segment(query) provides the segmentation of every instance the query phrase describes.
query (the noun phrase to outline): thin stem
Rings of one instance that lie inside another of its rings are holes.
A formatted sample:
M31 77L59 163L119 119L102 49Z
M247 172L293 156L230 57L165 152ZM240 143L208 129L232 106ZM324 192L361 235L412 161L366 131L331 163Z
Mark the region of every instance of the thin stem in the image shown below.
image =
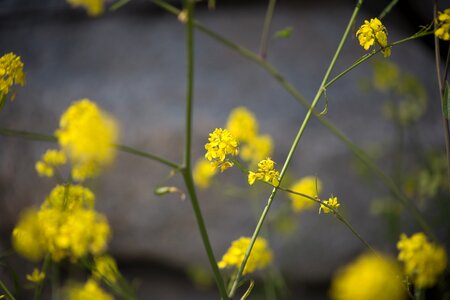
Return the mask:
M362 0L359 0L348 23L344 33L338 46L336 51L324 76L322 82L310 107L301 125L281 170L280 175L280 183L281 183L292 159L294 153L306 128L315 107L324 91L324 87L342 49L350 31L351 27L362 4ZM233 297L236 291L244 269L249 257L254 244L258 236L269 210L278 190L274 188L263 211L252 236L251 240L239 269L237 276L230 291L229 296Z
M381 20L382 19L387 15L398 2L400 0L392 0L384 9L379 15L378 18L379 19Z
M444 76L441 75L441 63L440 58L439 39L435 34L434 38L435 54L435 61L437 78L441 103L442 107L445 101L449 101L444 95L446 82L444 78L447 78L447 70L450 51L447 54L445 72ZM449 121L442 113L442 118L444 134L445 143L447 160L447 171L450 179L450 131ZM437 0L434 1L433 13L434 19L437 20ZM434 31L437 29L437 24L434 20ZM450 192L450 180L448 182Z
M30 140L38 141L51 142L57 142L56 136L51 135L38 133L34 132L19 130L4 128L0 128L0 136L18 137ZM182 167L178 164L169 160L162 158L153 154L124 145L116 144L115 147L120 151L137 156L149 159L155 161L159 162L169 167L179 170Z
M194 80L194 39L193 26L195 4L195 0L185 0L185 8L187 12L186 40L187 56L187 72L186 101L185 130L184 166L182 172L186 187L188 191L196 219L198 227L209 262L211 266L215 280L222 298L224 300L228 299L226 289L221 275L217 265L217 261L214 255L210 242L196 192L192 176L191 160L192 122L193 102Z
M269 0L269 4L268 5L264 22L263 29L261 37L260 50L260 57L264 60L266 60L268 51L268 47L270 36L270 30L274 11L276 3L276 0Z
M35 290L34 297L33 299L36 300L40 300L42 296L42 292L45 281L45 279L38 283L38 284ZM48 253L45 257L42 269L42 271L45 275L47 279L48 276L48 271L51 264L51 258L49 254Z
M16 299L9 290L3 282L4 281L0 280L0 287L5 293L8 299L9 298L11 300L16 300Z

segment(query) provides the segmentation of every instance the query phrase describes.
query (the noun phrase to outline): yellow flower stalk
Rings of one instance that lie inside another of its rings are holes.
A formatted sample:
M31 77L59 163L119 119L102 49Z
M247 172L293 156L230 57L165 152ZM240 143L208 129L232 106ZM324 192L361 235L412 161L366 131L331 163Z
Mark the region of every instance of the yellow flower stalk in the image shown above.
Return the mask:
M333 208L334 210L338 209L339 206L340 208L340 204L337 197L330 197L329 200L322 201L324 204L323 204L321 204L319 210L319 214L322 211L326 214L333 212L330 208L328 207ZM324 205L325 203L326 204L330 207Z
M377 300L381 299L386 300L402 300L406 299L405 289L402 285L401 279L401 270L394 260L385 256L370 253L362 255L353 262L339 270L335 275L332 281L330 292L330 298L333 300Z
M253 185L256 180L259 180L268 182L275 186L278 186L279 182L279 176L280 176L279 172L274 169L275 165L275 162L269 158L265 158L267 159L261 160L258 164L258 170L259 171L255 172L250 171L248 174L248 184Z
M27 274L26 277L27 280L32 282L34 283L38 283L44 280L46 276L45 273L40 271L39 269L35 268L32 273L33 274Z
M104 0L65 0L73 7L80 7L84 8L89 16L94 17L101 15L104 11Z
M11 52L4 55L0 57L0 109L3 105L6 97L10 92L13 85L17 85L24 86L25 82L25 74L23 70L24 65L20 57L15 54ZM16 94L12 94L11 100L14 100Z
M97 176L101 168L111 163L115 157L116 152L114 145L117 141L118 137L118 128L115 120L107 114L99 109L97 105L88 99L82 99L73 103L62 115L60 121L60 127L55 133L61 148L72 165L72 177L76 180L81 181L87 178Z
M293 191L307 195L313 198L318 198L318 193L320 193L322 188L322 184L320 180L316 177L312 176L307 176L302 178L293 184L290 188ZM302 212L302 211L314 208L315 204L312 200L302 196L294 194L289 194L289 198L291 199L291 205L294 212Z
M442 40L449 41L450 39L450 9L445 9L444 12L438 12L438 17L436 21L437 27L436 31L434 32L435 36Z
M109 294L102 289L95 280L89 279L84 285L79 283L73 284L68 287L66 291L68 300L85 300L89 299L102 300L111 300L115 299Z
M404 271L410 278L415 285L420 288L426 288L434 286L436 283L440 274L444 271L447 265L447 256L444 248L433 243L428 242L426 235L421 232L413 235L409 238L404 234L401 235L397 245L399 251L398 258L404 265Z
M389 57L391 54L391 48L386 46L388 45L387 38L387 32L385 27L378 18L374 18L369 21L365 20L363 25L361 25L356 34L360 44L365 50L367 50L376 43L380 46L383 50L384 57Z
M267 242L264 238L258 237L255 242L248 260L242 274L247 274L252 272L257 269L262 269L266 267L271 263L272 259L272 252L268 247ZM251 238L247 237L242 237L237 240L233 241L230 247L224 255L218 265L222 269L232 267L239 269L251 240Z

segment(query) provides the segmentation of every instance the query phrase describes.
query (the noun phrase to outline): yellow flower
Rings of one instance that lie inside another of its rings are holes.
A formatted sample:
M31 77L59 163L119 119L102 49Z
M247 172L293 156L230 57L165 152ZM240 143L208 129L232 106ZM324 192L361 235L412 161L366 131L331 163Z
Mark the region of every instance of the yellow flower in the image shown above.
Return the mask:
M336 197L330 197L329 200L323 201L323 203L328 205L329 207L322 204L321 205L319 209L319 214L322 210L325 214L327 214L333 211L328 207L334 208L332 209L336 210L340 205L340 203L338 203L338 198Z
M369 21L365 20L363 25L360 27L356 33L360 44L365 50L367 50L376 43L380 46L383 50L384 57L389 57L391 53L390 47L387 47L387 32L385 27L378 18L374 18Z
M60 127L56 132L59 144L73 165L72 173L72 177L76 180L80 181L98 175L100 168L112 162L115 156L115 149L113 145L117 142L118 132L117 126L115 120L98 108L96 104L87 99L83 99L73 103L64 113L61 117L60 122Z
M272 138L268 135L258 135L248 140L242 147L240 151L240 157L246 161L250 161L250 165L256 165L260 161L267 157L271 157L273 150L273 143Z
M236 107L230 114L227 123L226 127L237 140L238 142L242 142L249 141L257 135L258 131L258 123L255 117L252 112L250 112L247 108L243 107Z
M102 289L95 280L89 279L84 285L80 284L73 284L68 287L67 291L68 299L71 300L86 300L90 299L101 300L111 300L115 299L109 294Z
M4 299L5 297L5 295L0 295L0 299Z
M274 169L275 165L275 162L269 158L265 158L267 159L261 160L258 164L258 172L255 173L250 171L248 175L248 184L253 185L256 180L259 180L268 182L275 186L278 186L279 182L279 176L280 176L279 172Z
M248 260L244 269L243 274L251 273L256 269L262 269L266 267L271 263L272 259L272 251L268 248L267 241L263 238L258 237L255 242ZM232 242L231 246L224 255L218 265L221 269L229 267L234 267L239 268L243 260L248 247L250 244L251 238L246 237L242 237Z
M23 71L24 65L20 57L11 52L4 55L0 58L0 108L3 106L5 98L9 93L12 86L17 85L24 86L25 82L25 75ZM15 96L13 93L11 100L14 100Z
M108 283L116 283L119 273L116 261L115 262L114 258L108 255L102 255L94 257L94 267L92 271L93 278L97 280L105 279Z
M445 9L444 12L438 12L438 17L436 21L437 25L437 28L434 34L440 39L447 41L450 40L450 9Z
M43 155L41 160L36 163L35 167L37 171L40 176L53 177L54 173L54 168L58 166L63 165L66 163L67 159L64 153L64 152L56 150L50 149L49 149Z
M57 185L50 193L43 203L41 207L44 208L55 208L64 211L62 210L70 211L81 208L92 209L94 208L95 200L95 196L91 190L80 185Z
M30 276L29 274L26 275L26 279L34 283L38 283L44 280L46 276L45 273L40 271L39 269L35 268Z
M316 177L312 176L307 176L302 178L293 184L290 188L293 191L307 195L313 198L318 198L318 193L320 193L322 188L322 184L320 180ZM294 212L299 212L310 209L314 208L315 203L312 200L302 196L294 194L288 194L292 202L292 208Z
M37 210L33 209L29 209L21 214L19 221L13 230L12 235L12 244L15 251L19 254L32 261L39 261L44 257L45 253L45 246L42 242L43 237L40 228L39 223L38 214Z
M227 129L217 128L213 132L209 134L208 142L205 146L206 151L205 158L212 162L224 162L227 155L237 156L238 152L238 143L235 137Z
M98 16L102 14L104 11L104 0L65 0L73 7L82 7L86 9L88 15L92 17Z
M207 188L210 184L210 180L215 174L216 167L207 160L205 159L201 159L196 162L196 163L193 170L193 179L195 183L199 188L203 189Z
M440 274L445 270L447 263L447 256L444 248L435 244L428 242L426 235L423 233L416 233L409 238L404 234L401 235L397 245L399 252L398 259L404 263L404 271L412 280L415 285L420 288L424 288L431 287L435 285Z
M388 257L380 256L371 253L362 255L353 262L338 271L334 277L331 285L330 296L332 300L377 300L381 299L386 300L401 300L406 298L405 290L402 286L400 278L401 271L394 260Z

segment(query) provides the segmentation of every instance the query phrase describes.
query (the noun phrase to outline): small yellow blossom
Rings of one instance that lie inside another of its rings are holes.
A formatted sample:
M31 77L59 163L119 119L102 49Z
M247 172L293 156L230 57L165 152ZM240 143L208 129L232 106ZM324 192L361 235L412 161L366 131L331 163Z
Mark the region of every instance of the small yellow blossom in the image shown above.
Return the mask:
M322 203L319 209L319 214L322 210L325 214L327 214L333 211L328 207L334 208L332 209L337 210L340 205L340 204L337 197L330 197L329 200L326 200L322 202L324 203L323 205ZM328 205L329 207L325 206L324 204Z
M440 274L445 270L447 263L447 256L444 248L438 245L428 242L426 235L423 233L416 233L409 238L404 234L401 235L397 245L399 252L398 259L404 263L404 271L411 279L416 286L420 288L427 288L435 285Z
M68 300L86 300L90 299L101 300L111 300L115 299L109 294L102 289L95 280L89 279L84 285L80 284L73 284L69 286L67 290Z
M316 177L312 176L307 176L302 178L293 184L290 188L293 191L307 195L313 198L318 198L318 193L320 193L322 188L322 184L320 180ZM299 212L310 209L314 208L315 203L312 200L302 196L294 194L288 194L292 202L292 208L294 212Z
M273 143L272 138L268 135L257 135L246 142L242 147L240 151L240 156L244 161L249 161L251 166L254 166L260 161L267 157L271 156L273 152Z
M54 168L58 166L63 165L66 163L67 159L64 153L64 152L56 150L50 149L49 149L43 155L41 160L36 163L35 167L37 171L40 176L53 177L54 173Z
M370 253L362 255L353 262L338 271L334 277L331 285L330 296L331 300L377 300L381 299L388 300L401 300L406 299L405 290L400 280L401 270L394 260L388 257Z
M46 276L44 272L41 272L39 269L35 268L30 276L30 274L28 274L26 275L26 279L34 283L38 283L44 280Z
M367 50L376 43L380 46L383 50L384 57L389 57L391 54L391 48L386 46L388 45L387 38L387 32L385 27L378 18L374 18L369 21L365 20L363 25L360 27L356 33L361 46L366 50Z
M205 158L212 162L224 162L227 155L237 156L238 152L238 143L235 137L227 129L217 128L213 132L209 134L208 142L205 146L206 151Z
M40 260L44 257L46 251L45 246L42 242L43 238L40 228L38 215L38 211L34 209L29 209L21 214L19 221L13 230L12 235L12 244L15 251L24 257L32 261L36 262Z
M87 13L89 16L93 17L101 15L104 11L104 0L65 0L73 7L82 7L86 9Z
M17 85L24 86L25 82L25 75L23 70L24 65L20 57L11 52L4 55L0 58L0 107L3 105L5 98L9 93L13 85ZM14 100L14 93L11 98L11 100Z
M438 12L438 17L436 21L437 25L437 28L435 32L435 36L442 40L449 41L450 39L450 9L445 9L444 12Z
M230 114L227 123L226 127L237 140L239 142L246 142L252 139L257 135L258 131L258 123L255 117L252 112L250 112L247 108L243 107L236 107Z
M0 299L4 299L5 297L5 295L0 295Z
M94 208L95 200L95 196L92 191L87 188L80 185L57 185L50 193L43 203L41 207L44 208L56 208L62 211L64 210L69 211L81 208L92 209Z
M216 161L218 160L211 162L211 166L215 169L214 170L220 169L221 172L224 172L225 170L234 166L234 163L230 161L226 160L222 162L223 161Z
M258 237L255 242L248 260L242 274L247 274L252 272L256 269L262 269L266 267L271 263L272 259L272 251L268 248L267 241L263 238ZM232 242L231 246L224 255L221 260L218 264L219 268L223 269L229 267L234 267L239 268L243 260L248 247L252 239L248 237L242 237Z
M103 255L94 257L94 267L92 271L93 278L97 280L101 280L103 279L110 283L116 283L119 273L116 261L115 262L114 258L108 255Z
M97 176L101 167L110 164L113 160L115 156L115 149L113 145L117 142L118 132L117 126L115 120L107 114L101 111L96 104L86 98L75 102L65 111L60 120L60 127L56 132L59 144L73 165L72 176L75 180L81 181L87 178Z
M275 165L275 162L269 158L265 158L267 159L261 160L258 164L258 172L255 173L250 171L248 175L248 184L253 185L256 180L259 180L268 182L275 186L278 186L279 182L279 176L280 176L279 172L274 169Z
M187 24L188 18L188 13L186 9L185 9L181 11L180 12L177 17L179 22L180 21L183 24Z
M203 158L203 159L198 160L195 165L193 171L193 179L195 183L199 188L204 189L208 187L209 187L211 179L215 175L216 171L216 167L207 160Z

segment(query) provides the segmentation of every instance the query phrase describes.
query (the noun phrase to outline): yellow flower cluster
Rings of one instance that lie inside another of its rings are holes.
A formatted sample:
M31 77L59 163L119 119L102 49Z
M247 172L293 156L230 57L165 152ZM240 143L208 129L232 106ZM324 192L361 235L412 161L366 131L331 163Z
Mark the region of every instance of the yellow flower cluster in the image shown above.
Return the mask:
M73 262L88 254L98 255L104 252L111 233L109 225L105 217L94 210L94 196L90 190L78 185L69 185L65 186L57 186L44 201L39 210L29 210L21 217L12 234L13 246L18 253L33 261L41 260L45 254L49 253L54 261L59 261L65 258L70 258Z
M98 284L95 280L89 279L84 285L80 284L73 284L68 287L66 293L67 291L68 300L85 300L89 299L102 300L114 300L113 296L105 292Z
M436 21L437 25L437 28L435 32L435 36L442 40L449 41L450 39L450 9L445 9L444 12L438 12L438 17Z
M280 176L279 172L274 169L275 165L275 162L269 158L266 158L258 163L258 172L254 172L250 171L248 174L248 184L253 185L256 180L259 180L268 182L275 186L278 186L279 182L279 176Z
M198 187L203 189L208 187L210 184L211 178L215 175L216 171L216 167L207 160L203 158L198 161L197 161L193 170L193 179L195 183Z
M26 275L26 279L31 282L36 283L42 282L45 278L45 273L41 272L39 269L35 268L32 273L33 274Z
M329 200L327 200L323 201L324 204L321 204L320 208L319 209L319 213L322 211L326 214L333 212L329 207L330 207L335 210L339 208L337 207L340 207L340 204L337 197L330 197ZM325 204L329 206L328 207L324 205Z
M104 0L65 0L73 7L82 7L86 9L88 15L92 17L98 16L102 14L104 11Z
M101 111L96 104L87 99L82 99L73 103L62 115L60 121L60 127L55 133L59 143L61 150L48 150L43 156L41 160L36 163L36 169L39 175L43 176L52 177L56 166L64 165L69 160L72 166L71 173L72 178L78 181L97 176L101 168L111 163L115 156L115 149L113 145L117 142L118 132L116 122L107 114Z
M398 259L404 263L404 271L412 280L415 285L420 288L425 288L434 286L440 274L445 270L447 263L447 256L444 248L435 244L428 242L426 235L423 233L416 233L409 238L404 234L401 235L397 245L399 252Z
M322 188L322 184L320 180L313 176L307 176L302 178L293 184L290 188L293 191L307 195L313 198L318 198L318 194L320 193ZM294 194L288 194L291 200L292 208L294 212L302 212L302 211L314 208L314 203L312 200L302 196Z
M247 274L252 272L256 269L262 269L266 267L271 263L272 259L272 251L268 248L267 241L263 238L258 237L255 242L248 260L242 274ZM239 268L243 260L248 247L252 239L248 237L242 237L237 240L233 241L230 247L224 255L221 260L218 264L219 268L223 269L229 267L234 267Z
M363 25L361 25L356 34L360 44L365 50L367 50L376 43L381 47L385 58L391 56L391 48L387 46L387 32L385 27L378 18L374 18L369 21L365 20Z
M205 146L206 151L205 157L208 161L212 162L216 167L221 167L221 171L223 171L234 164L226 159L228 155L235 156L238 154L238 143L236 139L229 130L220 128L216 128L213 132L209 134L208 142Z
M399 267L393 259L383 256L370 253L362 255L353 262L338 271L333 279L330 291L330 298L334 300L377 300L381 299L390 300L401 300L406 298L405 290L402 286L400 279L401 271Z
M255 117L254 114L244 107L236 107L230 114L227 123L227 128L236 138L241 147L240 152L240 156L244 161L249 161L251 165L255 166L258 162L271 155L273 150L273 143L272 138L268 135L260 135L258 122Z
M18 56L13 53L8 53L0 57L0 108L4 103L5 97L9 94L10 90L13 85L19 85L23 86L25 83L25 75L23 71L24 64L21 60L20 56ZM15 97L14 93L11 98L13 101Z

